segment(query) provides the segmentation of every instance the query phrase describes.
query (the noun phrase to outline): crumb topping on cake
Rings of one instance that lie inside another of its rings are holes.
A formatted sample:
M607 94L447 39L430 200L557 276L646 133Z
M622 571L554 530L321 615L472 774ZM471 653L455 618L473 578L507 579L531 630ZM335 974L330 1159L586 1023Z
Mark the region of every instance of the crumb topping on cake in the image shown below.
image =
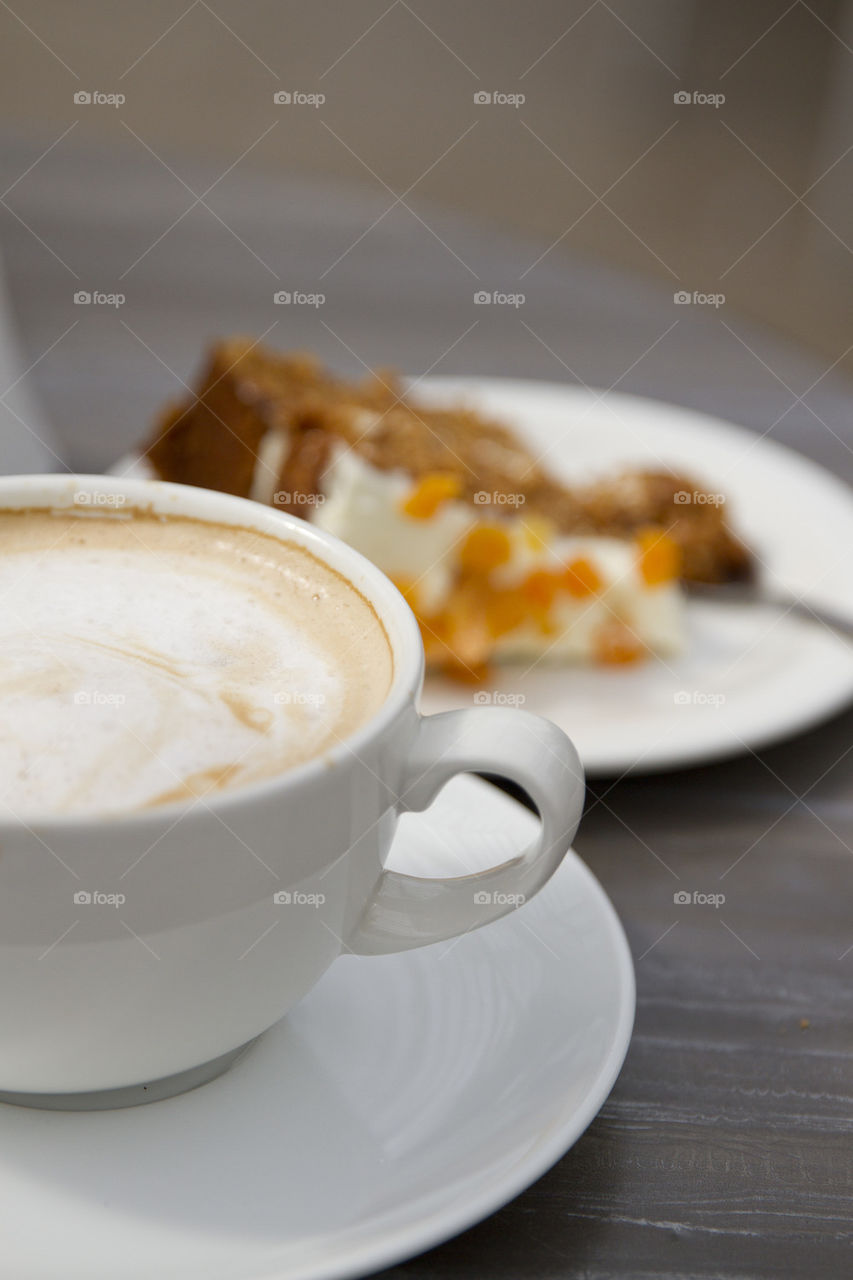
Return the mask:
M684 577L712 583L750 576L750 556L727 526L724 506L689 477L660 471L629 471L590 485L569 488L552 477L508 428L463 405L437 408L408 395L396 374L381 370L354 383L333 376L311 354L278 354L247 338L233 338L214 345L196 395L188 402L168 409L146 451L157 471L166 478L246 495L268 493L282 508L304 516L312 498L320 497L335 441L345 444L379 472L404 471L412 480L407 513L427 519L448 499L474 503L479 493L511 497L527 522L542 519L561 533L624 537L638 535L646 526L664 529L680 551ZM277 480L270 476L271 458L281 462ZM287 443L277 448L270 433L283 433ZM688 504L678 502L684 492L694 499Z

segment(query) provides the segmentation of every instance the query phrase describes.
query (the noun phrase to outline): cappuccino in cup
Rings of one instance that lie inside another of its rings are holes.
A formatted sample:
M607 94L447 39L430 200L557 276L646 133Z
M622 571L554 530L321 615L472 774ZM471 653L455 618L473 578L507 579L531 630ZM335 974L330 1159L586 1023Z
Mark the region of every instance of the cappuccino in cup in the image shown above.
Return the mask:
M300 546L248 528L127 509L89 510L24 509L0 512L0 710L0 813L10 818L44 814L107 814L146 809L268 779L325 754L369 720L384 702L393 678L393 658L385 631L371 604L343 577Z
M523 906L555 872L572 840L583 806L583 773L576 751L556 725L515 708L471 705L428 717L418 711L425 659L417 621L398 590L376 567L342 542L292 516L231 495L166 483L92 476L0 476L0 898L0 1103L92 1109L149 1102L211 1080L305 995L340 954L380 955L459 937ZM499 774L526 790L540 815L539 835L514 851L498 831L477 833L494 846L495 865L479 872L424 877L386 866L399 816L425 809L453 777L466 771Z

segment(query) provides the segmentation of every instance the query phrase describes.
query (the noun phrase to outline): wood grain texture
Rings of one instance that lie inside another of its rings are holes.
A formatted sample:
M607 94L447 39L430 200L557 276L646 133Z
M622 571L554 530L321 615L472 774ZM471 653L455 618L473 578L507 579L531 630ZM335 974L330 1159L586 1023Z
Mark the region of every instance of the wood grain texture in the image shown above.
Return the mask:
M492 1218L438 1249L384 1273L391 1280L660 1277L675 1280L849 1276L853 1254L853 753L853 714L845 713L820 729L757 756L676 774L595 785L576 846L613 899L627 930L636 964L639 999L635 1038L613 1096L583 1138L544 1178ZM192 199L152 157L62 147L35 168L8 197L32 231L10 215L0 223L28 364L74 324L31 373L74 467L102 468L144 435L154 411L188 379L205 339L217 333L266 330L278 345L312 347L348 373L375 361L417 372L499 373L610 386L706 409L793 444L849 480L853 475L850 385L737 315L674 307L671 296L598 266L554 254L517 284L541 249L416 205L432 232L400 208L383 219L334 267L329 267L388 206L387 194L229 175L210 199L233 233L200 207L165 231ZM44 140L8 139L0 165L5 187L43 150ZM510 314L473 306L474 289L514 287L528 295L523 310ZM75 288L125 289L127 303L116 313L74 307ZM325 307L309 312L273 305L275 288L325 291ZM171 155L168 160L199 192L219 175ZM727 895L720 908L675 905L679 888Z

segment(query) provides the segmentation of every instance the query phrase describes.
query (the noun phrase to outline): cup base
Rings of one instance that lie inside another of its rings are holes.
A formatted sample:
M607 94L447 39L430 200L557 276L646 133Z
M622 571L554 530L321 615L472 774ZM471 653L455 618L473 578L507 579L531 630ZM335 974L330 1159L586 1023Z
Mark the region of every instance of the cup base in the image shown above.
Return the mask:
M64 1093L33 1093L0 1091L0 1103L45 1110L68 1111L95 1111L133 1107L170 1098L197 1088L213 1080L230 1068L242 1054L256 1042L257 1037L245 1044L199 1066L149 1082L97 1091Z

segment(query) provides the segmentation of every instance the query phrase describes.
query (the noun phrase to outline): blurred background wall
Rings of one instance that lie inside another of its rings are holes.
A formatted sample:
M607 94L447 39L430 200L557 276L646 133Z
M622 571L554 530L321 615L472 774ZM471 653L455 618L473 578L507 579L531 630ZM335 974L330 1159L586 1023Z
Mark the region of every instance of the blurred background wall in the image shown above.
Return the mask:
M402 195L415 211L422 202L442 204L540 237L546 257L580 251L686 289L721 292L735 305L836 360L853 363L846 347L853 289L853 2L842 0L496 0L152 0L143 5L121 0L13 0L0 6L0 107L6 131L33 136L34 157L53 141L62 152L100 140L153 164L148 148L180 169L181 155L203 153L226 166L327 175ZM326 95L322 106L275 106L275 91ZM121 109L74 102L74 94L123 93ZM14 217L15 191L8 193L2 217Z

